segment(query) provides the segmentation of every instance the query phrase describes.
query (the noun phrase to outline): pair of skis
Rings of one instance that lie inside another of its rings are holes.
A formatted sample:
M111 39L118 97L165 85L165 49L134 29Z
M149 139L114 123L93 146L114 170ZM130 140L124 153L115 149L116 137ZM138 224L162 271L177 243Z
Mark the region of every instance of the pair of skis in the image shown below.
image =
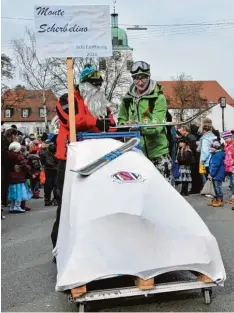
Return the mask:
M133 138L128 141L128 142L123 144L120 148L114 150L100 158L84 167L81 168L77 170L70 170L73 172L77 173L81 176L86 177L84 176L89 176L95 172L99 169L106 165L123 154L131 150L141 143L139 138Z
M93 162L84 167L77 170L71 170L71 171L79 174L79 175L84 177L89 176L104 166L120 156L124 153L129 151L131 150L138 145L140 140L137 138L133 138L128 141L128 142L123 144L120 148L116 149ZM192 117L186 120L187 121L177 122L154 123L146 124L134 124L122 125L114 127L110 127L118 130L119 129L130 129L128 130L135 129L140 129L145 127L170 126L182 126L186 124L190 123L200 115L207 111L211 109L213 107L209 107L199 112Z
M135 130L147 127L168 126L182 126L190 123L198 117L209 110L213 108L217 104L210 106L210 107L200 111L191 117L184 121L172 122L154 123L137 124L133 124L121 125L114 127L109 127L112 129L129 129L129 130L133 129Z

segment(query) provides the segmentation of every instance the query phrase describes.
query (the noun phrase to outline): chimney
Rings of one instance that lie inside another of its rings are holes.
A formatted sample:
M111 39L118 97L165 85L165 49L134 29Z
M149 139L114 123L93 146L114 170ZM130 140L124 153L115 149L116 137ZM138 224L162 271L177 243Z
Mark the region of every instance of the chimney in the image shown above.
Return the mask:
M111 21L112 27L118 28L118 14L116 13L112 13L111 16Z

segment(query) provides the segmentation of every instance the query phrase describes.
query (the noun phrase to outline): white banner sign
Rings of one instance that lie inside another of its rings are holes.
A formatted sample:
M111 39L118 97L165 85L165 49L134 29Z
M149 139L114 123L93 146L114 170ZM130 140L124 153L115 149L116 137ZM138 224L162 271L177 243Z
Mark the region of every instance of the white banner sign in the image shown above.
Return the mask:
M46 6L37 5L34 10L36 33L37 53L44 57L93 57L91 58L112 56L112 42L110 18L110 9L108 5L66 5Z

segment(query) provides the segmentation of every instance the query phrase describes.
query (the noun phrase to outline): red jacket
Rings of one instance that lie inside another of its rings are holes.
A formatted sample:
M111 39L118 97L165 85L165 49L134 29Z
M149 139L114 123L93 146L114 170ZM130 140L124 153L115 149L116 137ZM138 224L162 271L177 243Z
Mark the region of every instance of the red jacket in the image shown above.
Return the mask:
M68 94L64 94L66 95L61 96L56 106L56 111L59 118L59 132L57 138L57 149L55 157L60 160L66 160L67 144L70 140L69 135L69 125L68 102ZM96 126L97 119L91 114L84 102L84 100L76 88L74 92L75 114L75 123L77 132L101 132ZM108 107L107 111L107 115L110 120L110 124L114 126L115 122L110 110Z
M28 166L26 161L23 155L16 153L12 151L9 151L8 154L8 162L10 171L8 176L9 184L16 184L25 183L26 181L26 175L29 171L30 167ZM15 171L14 168L15 165L20 165L21 170L18 172Z

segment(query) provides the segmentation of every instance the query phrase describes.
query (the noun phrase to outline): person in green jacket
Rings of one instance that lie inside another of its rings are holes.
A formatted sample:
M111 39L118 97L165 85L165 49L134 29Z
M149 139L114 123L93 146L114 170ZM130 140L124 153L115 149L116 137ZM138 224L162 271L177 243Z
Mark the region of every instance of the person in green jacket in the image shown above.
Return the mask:
M150 65L142 61L138 61L133 64L131 71L133 83L124 97L120 106L120 109L118 117L118 125L142 123L140 124L149 123L161 123L166 121L167 107L167 102L165 97L163 94L163 87L159 84L151 79ZM141 139L142 149L146 156L149 158L164 177L171 181L171 160L169 153L168 143L166 129L163 125L153 128L142 128L142 137Z

